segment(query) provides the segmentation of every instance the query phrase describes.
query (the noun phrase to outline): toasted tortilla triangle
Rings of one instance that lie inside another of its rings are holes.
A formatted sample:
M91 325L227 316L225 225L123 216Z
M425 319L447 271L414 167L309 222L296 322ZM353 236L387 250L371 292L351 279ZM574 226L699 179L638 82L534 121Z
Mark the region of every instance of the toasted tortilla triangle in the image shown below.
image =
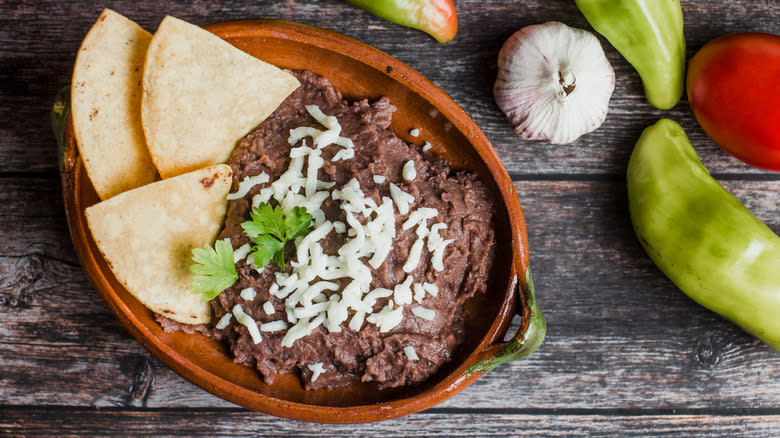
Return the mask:
M154 35L147 54L143 80L142 123L151 156L161 176L165 178L210 165L225 162L239 140L253 128L260 124L300 84L293 76L240 50L213 34L190 23L168 16L162 22Z
M229 166L221 164L150 184L121 194L87 208L85 213L88 226L99 249L117 279L131 294L152 311L177 321L189 324L208 323L211 319L211 310L208 304L187 289L193 275L189 269L192 262L191 249L213 243L223 225L227 204L226 196L230 189L232 172Z
M141 82L145 57L152 35L133 22L113 11L106 9L102 13L83 41L78 53L74 69L71 91L71 108L77 145L88 175L100 199L107 199L119 193L155 181L157 173L147 150L141 124Z

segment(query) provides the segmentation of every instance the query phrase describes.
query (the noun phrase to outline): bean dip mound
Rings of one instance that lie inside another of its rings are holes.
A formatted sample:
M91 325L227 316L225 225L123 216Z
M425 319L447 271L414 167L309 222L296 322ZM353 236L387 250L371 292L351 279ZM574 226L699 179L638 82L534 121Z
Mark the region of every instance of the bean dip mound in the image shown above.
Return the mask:
M309 72L294 72L301 84L269 118L240 142L229 161L234 177L226 223L219 239L229 239L235 252L238 281L212 301L215 325L207 333L228 343L235 361L256 368L268 384L280 373L297 372L307 389L340 387L353 381L374 382L384 388L415 384L427 379L452 357L465 338L464 301L485 290L494 255L494 202L485 186L471 172L450 169L445 161L424 147L404 142L389 128L395 108L387 98L349 102L325 79ZM253 243L241 227L257 204L280 205L284 211L303 205L313 217L311 232L286 246L284 271L272 263L257 268L247 252Z

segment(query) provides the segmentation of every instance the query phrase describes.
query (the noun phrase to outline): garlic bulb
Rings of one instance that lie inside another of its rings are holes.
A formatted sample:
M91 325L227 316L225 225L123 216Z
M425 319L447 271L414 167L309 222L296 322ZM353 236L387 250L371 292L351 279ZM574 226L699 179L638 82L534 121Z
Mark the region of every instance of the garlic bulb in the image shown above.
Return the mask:
M563 144L573 142L582 135L597 129L605 121L609 101L615 86L615 74L597 38L587 31L570 27L560 22L550 22L542 24L527 26L514 33L503 45L498 56L498 76L494 88L494 96L497 104L506 115L518 135L531 140L547 140L554 144Z

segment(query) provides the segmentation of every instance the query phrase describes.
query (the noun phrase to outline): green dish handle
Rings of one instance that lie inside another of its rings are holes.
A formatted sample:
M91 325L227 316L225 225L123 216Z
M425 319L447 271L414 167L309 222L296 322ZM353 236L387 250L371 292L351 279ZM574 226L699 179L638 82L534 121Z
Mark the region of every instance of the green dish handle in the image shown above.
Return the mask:
M53 103L51 111L51 126L57 142L58 152L58 157L60 174L64 174L64 166L66 153L65 136L65 132L70 111L70 85L67 85L58 92Z
M524 284L517 286L519 293L522 286L525 292L520 295L519 299L526 298L520 310L523 314L528 311L527 325L523 324L513 338L499 348L493 356L482 359L475 364L468 368L467 374L482 373L487 372L500 365L507 362L522 359L534 352L543 343L546 332L546 321L535 298L535 291L530 266L526 271Z

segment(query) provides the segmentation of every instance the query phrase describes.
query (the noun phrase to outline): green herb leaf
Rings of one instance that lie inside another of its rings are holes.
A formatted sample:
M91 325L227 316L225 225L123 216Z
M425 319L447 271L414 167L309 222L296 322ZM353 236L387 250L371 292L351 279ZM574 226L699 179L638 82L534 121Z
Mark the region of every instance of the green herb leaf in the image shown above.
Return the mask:
M231 286L237 281L238 277L235 267L232 245L224 240L217 240L213 249L210 245L206 245L202 248L193 248L192 253L192 259L195 263L190 266L190 270L196 274L188 286L189 290L196 294L201 294L201 301L209 301L215 298L224 290Z
M254 260L254 264L259 268L266 266L276 253L282 253L283 255L284 244L271 235L266 234L255 237L253 240L257 245L252 248ZM283 262L280 268L283 269Z
M285 215L286 240L292 240L298 237L308 234L311 223L312 215L308 213L305 207L295 207L290 214Z
M284 270L285 261L284 258L284 251L280 249L273 257L273 261L279 269Z
M274 235L280 240L284 240L285 234L284 212L279 206L273 207L267 204L261 204L251 210L250 216L252 220L242 223L242 227L246 233L251 238L264 234L270 234Z
M312 217L307 211L305 207L296 207L286 213L279 206L273 207L264 203L253 208L250 214L251 220L241 223L244 232L254 241L253 253L255 265L259 268L266 266L271 259L280 269L284 269L284 249L287 242L308 234Z

